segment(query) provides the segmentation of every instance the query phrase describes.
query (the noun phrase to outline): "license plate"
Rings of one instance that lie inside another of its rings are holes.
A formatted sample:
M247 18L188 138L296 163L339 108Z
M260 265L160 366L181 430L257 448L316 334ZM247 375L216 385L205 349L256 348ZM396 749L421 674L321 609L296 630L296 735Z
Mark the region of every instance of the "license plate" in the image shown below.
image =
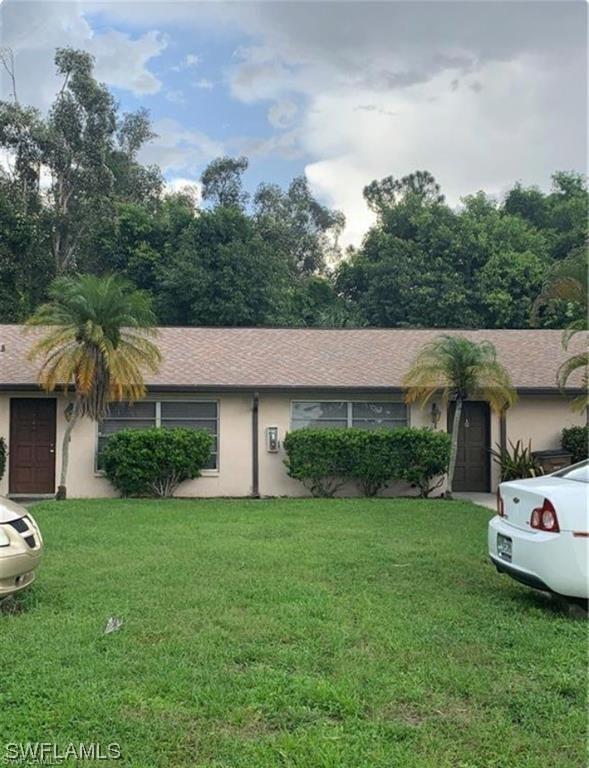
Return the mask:
M503 559L507 561L511 562L512 558L512 539L501 534L497 534L497 551L499 556Z

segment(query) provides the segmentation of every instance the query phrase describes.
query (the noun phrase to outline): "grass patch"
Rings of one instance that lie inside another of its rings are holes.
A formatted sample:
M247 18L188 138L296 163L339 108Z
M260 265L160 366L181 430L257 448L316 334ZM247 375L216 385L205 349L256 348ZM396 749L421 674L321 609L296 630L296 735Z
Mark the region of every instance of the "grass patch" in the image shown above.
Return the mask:
M39 504L33 511L45 534L46 556L34 587L18 599L23 611L0 614L0 760L4 742L119 742L124 754L116 764L149 768L269 768L286 766L294 768L580 768L585 765L587 625L564 616L549 600L497 574L486 560L487 510L457 501L361 500L178 501L75 501ZM109 615L123 618L123 629L106 636L102 633Z

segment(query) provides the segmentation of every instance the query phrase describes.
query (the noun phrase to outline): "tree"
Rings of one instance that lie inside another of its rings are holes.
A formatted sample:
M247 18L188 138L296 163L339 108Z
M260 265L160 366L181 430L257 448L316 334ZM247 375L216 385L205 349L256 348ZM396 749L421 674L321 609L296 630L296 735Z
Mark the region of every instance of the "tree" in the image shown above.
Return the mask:
M447 483L447 496L451 498L458 443L458 437L463 403L466 399L477 396L487 400L494 411L499 412L515 402L516 394L511 385L508 373L498 360L494 345L487 341L477 343L460 336L441 335L425 346L414 361L404 378L403 383L407 390L405 398L407 403L419 402L423 407L440 391L445 401L456 403L452 427L452 441Z
M43 326L41 338L34 343L30 353L31 359L42 359L38 382L47 391L74 386L74 403L64 432L60 480L57 499L65 499L70 435L79 417L87 417L97 422L106 415L110 401L132 401L142 398L145 393L143 370L157 371L161 356L157 347L149 338L156 335L153 326L155 319L147 296L119 277L99 278L90 274L76 277L62 277L55 280L49 291L49 301L38 308L29 320L29 326Z
M311 192L306 177L300 176L292 180L286 192L274 184L259 184L254 200L254 216L263 238L276 252L282 253L294 277L304 277L324 272L328 263L334 263L341 257L338 240L345 223L345 218L341 212L327 207L318 202Z
M438 199L430 200L409 192L388 208L382 210L376 225L369 231L361 247L339 265L336 271L336 287L343 297L356 304L370 325L381 326L476 327L480 321L479 309L473 300L474 292L470 289L472 252L462 230L461 217Z
M50 235L46 212L29 197L29 200L24 199L17 184L0 171L0 322L23 322L44 297L46 288L53 276L53 264L49 249Z
M416 171L399 179L389 176L384 178L379 181L375 180L364 188L363 194L368 206L372 210L380 217L405 199L412 197L423 203L444 203L444 198L440 186L429 171Z
M116 101L106 87L96 81L93 75L94 60L88 53L70 48L61 48L56 51L55 62L62 84L46 119L35 109L21 107L17 102L0 102L0 147L7 149L14 162L14 177L20 188L23 198L38 194L42 175L49 176L50 182L44 204L51 220L51 246L56 274L84 267L84 245L101 225L112 216L113 203L118 194L137 199L152 199L161 190L161 176L158 170L141 168L136 159L139 147L153 137L145 110L118 118Z
M247 169L250 161L245 157L233 158L226 156L214 159L206 168L201 177L203 200L210 201L214 207L233 207L243 210L249 198L248 194L243 191L242 175Z
M568 325L563 334L563 347L568 349L574 336L587 330L588 262L586 249L576 249L569 258L555 265L551 271L536 302L534 309L536 313L552 300L558 299L574 306L576 316ZM581 384L585 392L573 400L571 407L580 412L589 406L589 353L585 342L584 349L575 353L558 368L557 379L559 385L563 390L571 376L577 371L581 371Z
M178 325L236 326L280 324L288 305L288 289L289 275L286 263L261 237L252 219L234 207L221 206L198 215L184 231L173 254L159 272L158 312L164 323Z

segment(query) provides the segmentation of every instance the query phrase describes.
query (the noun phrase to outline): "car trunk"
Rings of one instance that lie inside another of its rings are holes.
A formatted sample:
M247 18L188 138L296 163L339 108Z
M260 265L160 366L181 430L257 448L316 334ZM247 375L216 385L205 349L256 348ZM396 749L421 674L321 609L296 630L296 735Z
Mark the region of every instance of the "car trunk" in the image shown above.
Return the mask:
M541 507L545 498L551 499L552 486L554 482L551 478L547 477L520 483L513 481L500 485L500 492L503 499L505 518L507 522L517 528L528 531L532 531L530 524L531 515L534 508Z

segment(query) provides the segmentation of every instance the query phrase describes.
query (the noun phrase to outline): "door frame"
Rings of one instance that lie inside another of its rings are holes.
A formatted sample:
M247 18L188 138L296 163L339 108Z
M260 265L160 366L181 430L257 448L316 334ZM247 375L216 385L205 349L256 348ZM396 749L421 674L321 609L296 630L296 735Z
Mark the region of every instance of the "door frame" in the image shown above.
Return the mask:
M485 448L487 457L485 463L485 486L486 490L481 492L491 493L491 480L492 476L491 465L491 430L492 426L491 421L491 409L487 400L465 400L462 405L471 404L485 406L485 426L487 438ZM451 434L453 415L454 415L455 401L449 401L447 409L447 432ZM464 406L463 408L461 420L464 418ZM473 493L482 491L472 491Z
M57 397L31 397L13 396L9 398L9 433L8 456L8 495L14 497L44 496L53 497L55 493L56 481L56 454L57 422ZM13 434L14 425L13 412L14 402L25 400L31 402L42 400L42 401L52 403L53 409L53 428L52 441L54 448L52 455L52 459L53 469L52 473L53 481L53 490L27 493L14 492L12 491L14 446L15 442Z

